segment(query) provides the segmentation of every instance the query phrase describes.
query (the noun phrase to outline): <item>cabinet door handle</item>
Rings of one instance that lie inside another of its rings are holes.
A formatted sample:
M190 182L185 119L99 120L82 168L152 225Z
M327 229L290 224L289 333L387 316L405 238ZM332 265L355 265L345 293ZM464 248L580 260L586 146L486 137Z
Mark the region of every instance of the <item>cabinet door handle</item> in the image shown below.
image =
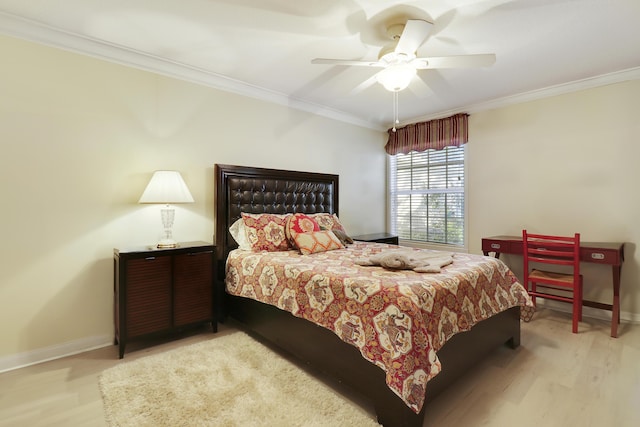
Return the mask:
M149 256L151 257L146 257L145 260L154 260L157 258L154 256Z

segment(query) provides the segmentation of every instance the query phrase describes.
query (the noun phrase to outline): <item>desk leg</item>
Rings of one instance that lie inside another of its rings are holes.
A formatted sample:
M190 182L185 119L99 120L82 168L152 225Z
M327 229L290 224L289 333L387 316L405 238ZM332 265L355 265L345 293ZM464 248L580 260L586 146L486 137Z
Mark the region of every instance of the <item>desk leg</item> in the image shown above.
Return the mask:
M613 279L613 301L612 312L611 335L613 337L617 337L617 332L618 326L620 322L620 286L621 266L612 265Z

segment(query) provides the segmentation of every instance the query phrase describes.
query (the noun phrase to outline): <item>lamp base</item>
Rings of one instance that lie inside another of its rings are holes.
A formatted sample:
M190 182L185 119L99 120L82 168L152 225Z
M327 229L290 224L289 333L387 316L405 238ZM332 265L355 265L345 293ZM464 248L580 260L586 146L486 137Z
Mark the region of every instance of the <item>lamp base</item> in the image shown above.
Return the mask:
M157 243L157 248L174 248L180 246L177 244L179 243L172 239L163 239Z

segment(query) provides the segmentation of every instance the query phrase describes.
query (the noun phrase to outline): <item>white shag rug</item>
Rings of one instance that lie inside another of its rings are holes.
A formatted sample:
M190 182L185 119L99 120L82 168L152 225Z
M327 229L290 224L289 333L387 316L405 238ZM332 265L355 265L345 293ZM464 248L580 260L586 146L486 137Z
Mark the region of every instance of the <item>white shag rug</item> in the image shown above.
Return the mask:
M242 332L233 333L129 362L124 362L103 372L99 379L107 421L111 427L159 427L166 426L175 427L296 426L312 427L319 426L379 426L373 416L309 374Z

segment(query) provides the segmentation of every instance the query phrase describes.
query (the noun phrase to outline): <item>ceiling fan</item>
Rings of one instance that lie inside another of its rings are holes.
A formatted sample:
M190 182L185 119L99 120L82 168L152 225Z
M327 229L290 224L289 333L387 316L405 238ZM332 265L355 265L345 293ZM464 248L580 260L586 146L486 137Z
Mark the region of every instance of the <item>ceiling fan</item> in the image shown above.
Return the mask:
M405 24L393 24L388 26L387 34L394 42L381 48L377 61L332 59L318 58L311 60L312 64L321 64L374 67L383 68L375 76L376 80L391 92L397 92L406 88L416 74L417 70L430 69L481 67L493 65L496 59L495 54L480 54L434 57L417 57L416 51L428 37L434 23L418 19L408 19Z

